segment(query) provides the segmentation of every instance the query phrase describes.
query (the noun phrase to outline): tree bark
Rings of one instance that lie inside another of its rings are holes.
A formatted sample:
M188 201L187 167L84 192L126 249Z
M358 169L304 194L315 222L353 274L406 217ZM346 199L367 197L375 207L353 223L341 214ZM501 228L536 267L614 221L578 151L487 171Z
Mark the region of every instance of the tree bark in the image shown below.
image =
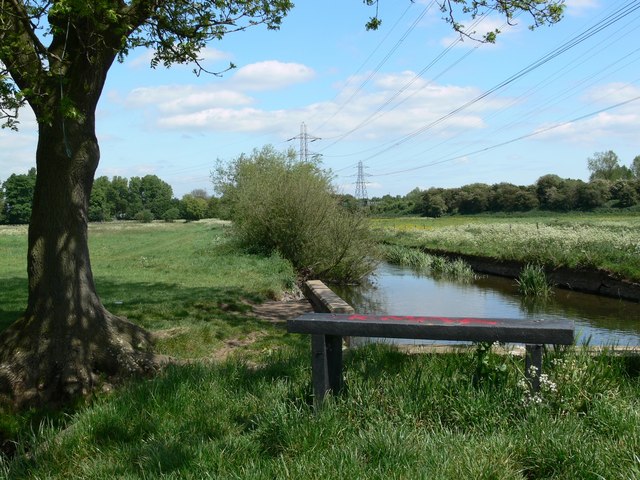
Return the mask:
M149 332L123 319L115 317L106 310L96 292L88 250L88 204L95 171L99 160L99 149L96 137L93 109L89 108L78 120L65 119L60 113L51 125L40 121L37 154L37 176L28 241L28 265L29 295L25 316L0 335L0 395L17 406L65 403L80 395L90 392L98 377L145 372L156 367L156 358L150 353L151 339Z

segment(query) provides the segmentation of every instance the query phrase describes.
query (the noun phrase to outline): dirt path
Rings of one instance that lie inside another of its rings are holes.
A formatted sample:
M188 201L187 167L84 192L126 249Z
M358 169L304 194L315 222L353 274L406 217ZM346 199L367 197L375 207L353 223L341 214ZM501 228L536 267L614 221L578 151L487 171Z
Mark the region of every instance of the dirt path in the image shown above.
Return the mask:
M252 309L252 314L257 317L269 323L280 324L284 325L287 319L294 318L304 313L313 311L310 303L305 299L299 300L269 301L258 305L254 305ZM233 338L225 340L223 346L215 350L211 357L216 361L220 361L224 360L239 349L246 347L254 343L267 334L265 332L257 331L241 338Z

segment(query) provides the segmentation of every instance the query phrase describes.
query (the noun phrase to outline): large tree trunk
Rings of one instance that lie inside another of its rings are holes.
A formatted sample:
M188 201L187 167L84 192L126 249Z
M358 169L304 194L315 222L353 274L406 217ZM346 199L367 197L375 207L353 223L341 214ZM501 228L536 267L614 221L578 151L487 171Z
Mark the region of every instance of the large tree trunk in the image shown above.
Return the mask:
M28 405L64 403L91 390L100 374L108 376L143 372L155 367L155 358L149 353L150 335L145 330L110 314L103 306L96 292L89 258L87 214L90 193L99 158L99 152L95 131L93 112L90 108L88 114L74 122L61 116L50 125L40 121L37 155L37 177L28 244L29 297L25 316L0 335L0 394L12 403L21 406Z

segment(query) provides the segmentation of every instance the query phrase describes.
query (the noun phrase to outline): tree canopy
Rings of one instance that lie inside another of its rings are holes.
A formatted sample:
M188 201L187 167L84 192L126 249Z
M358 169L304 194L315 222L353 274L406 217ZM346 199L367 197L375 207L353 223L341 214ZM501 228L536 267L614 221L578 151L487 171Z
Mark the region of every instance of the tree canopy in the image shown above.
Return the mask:
M27 174L12 174L2 185L2 221L9 224L23 224L28 223L31 215L32 203L36 177L36 171L32 167Z
M632 171L627 167L623 165L620 165L620 160L617 154L611 150L607 151L594 153L593 156L588 159L588 168L591 173L590 180L599 179L612 181L622 179L629 179L633 177Z
M277 29L283 18L293 5L289 0L202 0L196 1L176 0L159 2L155 0L95 0L88 2L81 0L8 0L0 5L0 114L6 126L16 128L18 108L28 101L39 119L48 114L57 96L47 95L61 90L60 106L65 116L73 117L82 114L72 95L63 95L66 89L75 87L71 84L74 70L91 65L95 75L104 75L116 58L122 60L133 48L146 47L153 51L151 66L179 64L194 64L197 75L207 70L201 65L200 51L209 41L222 39L226 34L261 24L270 29ZM101 92L99 88L85 101L95 106ZM84 91L81 85L75 85L79 90Z

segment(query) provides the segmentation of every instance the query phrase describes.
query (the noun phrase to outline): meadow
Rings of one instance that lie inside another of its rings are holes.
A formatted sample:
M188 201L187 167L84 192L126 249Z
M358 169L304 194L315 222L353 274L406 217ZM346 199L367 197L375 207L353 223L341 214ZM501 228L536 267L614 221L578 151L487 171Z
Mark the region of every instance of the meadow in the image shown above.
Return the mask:
M500 355L485 347L454 354L407 354L390 346L372 345L347 352L345 360L346 392L316 411L313 406L308 336L286 334L283 325L253 315L251 306L294 290L294 272L282 258L249 255L237 249L229 238L227 224L196 222L191 223L111 224L90 226L92 261L98 290L108 309L158 333L157 351L183 359L154 377L105 386L92 397L63 411L0 412L0 478L79 478L84 479L141 478L366 478L511 479L640 478L640 357L603 354L591 356L578 349L551 349L546 352L541 393L532 395L523 381L522 358ZM0 229L0 329L19 316L26 301L26 229ZM232 341L239 347L223 359L214 354Z
M402 246L424 248L435 251L467 254L503 260L511 260L540 265L550 269L561 267L604 270L624 279L640 282L640 215L601 215L593 214L529 215L520 216L456 216L437 218L414 217L387 219L374 219L373 224L383 242Z
M170 329L174 332L158 344L161 353L182 357L196 356L220 346L225 338L254 332L259 325L250 319L236 320L237 313L249 312L252 304L279 297L295 285L296 276L289 263L276 256L263 257L235 252L228 242L228 224L213 221L194 223L143 223L125 222L90 224L90 243L91 259L97 290L104 304L112 313L126 317L152 331ZM3 259L0 282L0 329L4 329L21 315L27 300L26 253L26 226L14 227L0 227L0 250Z

